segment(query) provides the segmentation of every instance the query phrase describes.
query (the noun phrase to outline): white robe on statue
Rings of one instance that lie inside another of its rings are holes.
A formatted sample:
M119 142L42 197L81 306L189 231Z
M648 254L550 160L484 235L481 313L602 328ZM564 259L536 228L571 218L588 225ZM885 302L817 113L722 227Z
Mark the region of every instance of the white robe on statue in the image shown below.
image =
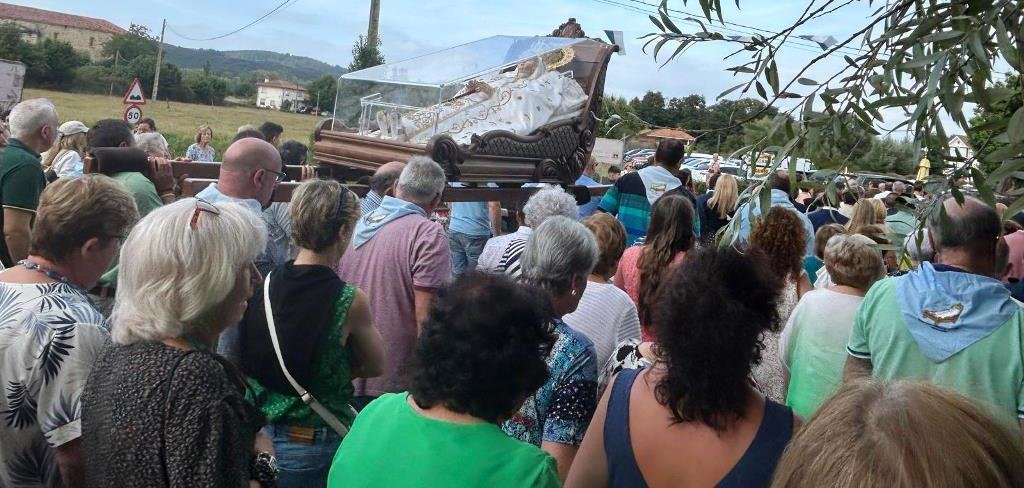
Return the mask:
M404 117L402 123L408 142L424 144L436 134L447 134L460 144L469 144L472 134L481 134L494 130L503 130L522 135L528 134L544 125L577 116L587 100L587 95L576 81L569 77L554 71L547 71L542 63L534 63L540 67L526 77L519 70L529 69L529 64L523 63L516 71L498 74L486 80L480 80L490 88L490 92L480 91L465 95ZM433 127L434 113L437 113L437 130Z

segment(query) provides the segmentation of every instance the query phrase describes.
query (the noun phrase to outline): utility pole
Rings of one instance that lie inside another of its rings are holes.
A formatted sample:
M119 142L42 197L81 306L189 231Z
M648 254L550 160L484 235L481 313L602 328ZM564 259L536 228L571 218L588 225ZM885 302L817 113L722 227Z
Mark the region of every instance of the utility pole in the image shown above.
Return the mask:
M370 15L367 36L367 46L368 46L376 50L379 37L380 0L371 0Z
M118 63L119 59L119 51L118 49L115 53L114 73L116 74L117 72ZM112 96L113 92L113 91L114 82L112 78L109 91L108 96Z
M159 44L158 45L158 51L156 59L156 63L152 94L152 99L155 103L157 99L158 92L160 71L162 62L162 55L164 39L164 35L166 26L166 19L163 19Z

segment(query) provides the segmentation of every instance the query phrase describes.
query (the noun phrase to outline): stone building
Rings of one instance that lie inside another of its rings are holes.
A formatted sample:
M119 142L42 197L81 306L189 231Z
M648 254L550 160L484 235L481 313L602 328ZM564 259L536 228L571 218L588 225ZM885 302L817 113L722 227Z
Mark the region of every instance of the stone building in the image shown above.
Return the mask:
M256 98L258 107L278 109L282 107L285 101L291 101L291 106L294 111L298 104L306 99L307 91L303 86L291 82L280 80L274 80L264 79L264 81L256 83L257 89L257 96Z
M68 42L74 49L87 53L93 61L101 59L103 45L115 35L127 33L127 31L105 20L34 8L4 3L0 3L0 22L12 22L26 29L26 41L37 42L47 38Z

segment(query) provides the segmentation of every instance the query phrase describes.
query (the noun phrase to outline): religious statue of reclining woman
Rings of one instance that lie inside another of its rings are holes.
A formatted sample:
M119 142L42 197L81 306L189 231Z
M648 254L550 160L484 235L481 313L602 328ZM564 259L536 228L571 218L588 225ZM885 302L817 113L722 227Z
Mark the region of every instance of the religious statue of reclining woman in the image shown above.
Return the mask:
M554 70L572 60L572 47L554 52L562 59L546 63L544 58L538 57L518 64L515 69L497 73L487 78L470 80L458 95L439 104L418 110L410 114L402 115L395 111L378 111L376 117L380 136L423 145L436 134L447 134L460 144L469 144L472 134L481 134L494 130L503 130L524 136L545 125L577 116L586 104L587 94L571 76Z

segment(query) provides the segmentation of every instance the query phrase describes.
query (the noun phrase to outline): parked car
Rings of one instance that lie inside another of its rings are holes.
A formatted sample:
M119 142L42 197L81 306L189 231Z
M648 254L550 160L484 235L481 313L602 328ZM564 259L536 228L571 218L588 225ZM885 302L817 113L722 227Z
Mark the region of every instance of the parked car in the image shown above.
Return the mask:
M722 162L719 166L721 173L728 174L735 176L739 181L746 181L746 173L741 165L730 162ZM710 166L710 162L705 163L700 163L695 167L691 167L693 181L701 183L706 183Z

